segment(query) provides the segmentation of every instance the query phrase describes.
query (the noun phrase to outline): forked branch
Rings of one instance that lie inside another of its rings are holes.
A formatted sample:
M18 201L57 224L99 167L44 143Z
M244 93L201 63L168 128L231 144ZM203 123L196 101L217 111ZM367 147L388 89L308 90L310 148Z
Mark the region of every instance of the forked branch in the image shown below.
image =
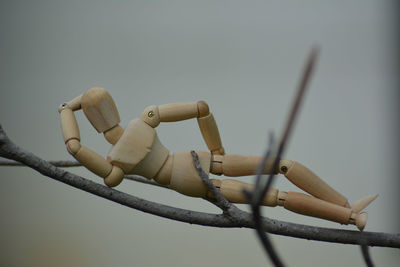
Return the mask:
M178 221L194 224L206 226L230 228L254 228L254 222L251 214L238 209L233 218L224 214L213 214L182 209L142 199L126 193L113 189L54 166L48 162L25 150L19 147L10 140L3 129L0 124L0 156L12 160L16 161L35 170L43 175L87 192L134 209L151 214ZM400 248L400 234L395 234L372 232L364 232L333 229L303 225L265 218L262 218L263 229L272 234L281 235L310 240L338 243L358 245L361 238L364 240L366 245L374 246Z

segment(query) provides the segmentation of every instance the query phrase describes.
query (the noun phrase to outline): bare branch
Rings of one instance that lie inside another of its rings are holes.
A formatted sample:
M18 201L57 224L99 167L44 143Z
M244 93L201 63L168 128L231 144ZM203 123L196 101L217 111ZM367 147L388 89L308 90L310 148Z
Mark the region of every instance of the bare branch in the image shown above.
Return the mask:
M276 173L279 167L279 162L285 151L286 146L295 124L307 87L313 71L318 54L319 50L318 48L314 47L311 51L308 58L299 86L296 92L296 95L289 114L279 145L276 155L274 155L275 160L273 164L273 170L262 192L262 198L259 199L259 203L261 203L262 199L272 184Z
M246 192L249 198L251 205L253 218L256 232L266 253L269 257L273 264L277 267L283 267L284 265L282 261L274 248L270 239L263 228L261 212L261 204L267 191L264 192L264 188L268 189L268 182L266 186L261 186L261 178L266 166L269 159L271 159L271 156L273 148L274 138L272 132L270 135L268 148L258 168L257 173L256 180L253 192ZM272 170L272 173L269 178L273 177L274 170ZM270 181L271 179L267 180Z
M220 191L216 189L216 188L209 178L208 176L201 167L199 160L198 155L195 151L191 151L191 154L193 159L194 165L200 177L207 188L213 195L215 199L215 202L212 202L220 208L225 212L227 212L233 205L233 204L226 200L226 198L222 195Z
M169 206L145 200L91 181L82 177L58 168L15 145L6 135L0 124L0 156L8 159L15 160L35 170L48 177L95 195L105 198L125 206L151 214L178 221L206 226L233 228L254 228L252 217L249 213L238 209L234 214L234 220L230 217L223 214L213 214L182 209ZM364 232L345 230L333 229L303 225L264 218L262 218L263 229L269 233L310 240L347 244L359 245L359 240L362 238L366 245L374 246L400 248L400 234L395 234L372 232Z
M261 179L266 166L268 162L272 157L274 141L274 136L272 132L269 135L269 141L266 152L265 153L260 164L259 165L257 170L256 179L253 192L251 205L255 207L260 205L265 195L264 190L261 190L266 187L261 185Z
M161 184L158 183L154 180L150 180L144 177L137 175L125 175L124 178L128 180L156 186L166 188L168 188L168 186ZM49 163L54 166L66 168L67 167L79 167L83 165L80 162L71 160L60 160L54 161L46 161ZM10 166L27 167L26 165L20 162L12 160L1 160L0 158L0 166Z
M302 101L313 70L318 53L318 48L313 48L308 58L307 62L301 81L297 90L295 100L291 108L279 145L278 149L274 154L273 149L273 136L270 137L270 143L266 153L258 169L257 177L252 199L251 204L255 226L256 231L264 248L266 253L269 257L275 266L284 266L262 226L261 219L261 203L272 184L279 167L279 163L288 141L290 135L293 130L296 118L297 118ZM264 187L260 187L261 176L271 155L274 160L271 173Z
M136 175L125 175L124 178L125 179L132 181L138 182L142 183L156 186L169 189L170 188L166 185L158 183L154 180L150 180L142 176Z
M62 168L69 167L78 167L83 165L80 162L72 160L58 160L56 161L46 161L49 163L54 166L59 167L64 167ZM12 160L1 160L0 158L0 166L13 166L26 167L26 165L20 162Z

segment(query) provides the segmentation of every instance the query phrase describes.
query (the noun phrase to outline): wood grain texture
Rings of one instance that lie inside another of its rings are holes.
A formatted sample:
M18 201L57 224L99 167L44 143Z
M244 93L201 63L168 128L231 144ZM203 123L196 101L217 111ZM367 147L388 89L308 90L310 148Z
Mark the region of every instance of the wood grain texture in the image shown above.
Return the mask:
M108 92L102 88L92 88L83 94L81 101L81 107L84 113L94 128L100 133L110 129L120 123L120 119L118 111L114 101Z
M222 147L222 143L219 132L216 122L212 113L211 113L204 117L201 117L197 119L200 130L204 140L208 148L211 152L215 152L218 154L224 154Z
M161 123L162 122L171 122L180 121L188 119L195 118L198 116L198 110L197 103L195 102L187 102L183 103L171 103L158 106L158 109Z
M337 222L343 224L348 224L352 213L351 209L347 208L324 201L301 193L295 192L288 192L284 204L285 209L301 214L305 215L324 219Z
M339 193L331 187L310 170L304 166L297 162L293 162L284 175L294 184L301 189L318 198L338 205L343 206L349 207L349 205L346 197L345 197Z
M80 134L77 122L73 112L70 108L66 108L60 111L60 116L62 132L64 140L64 142L66 142L71 139L76 139L80 140Z

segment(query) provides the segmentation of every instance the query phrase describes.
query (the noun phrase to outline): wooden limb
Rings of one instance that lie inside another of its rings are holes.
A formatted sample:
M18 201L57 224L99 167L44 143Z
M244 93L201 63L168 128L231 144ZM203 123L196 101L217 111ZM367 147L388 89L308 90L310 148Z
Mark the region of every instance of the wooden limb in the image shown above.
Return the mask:
M221 193L229 202L234 203L249 203L249 199L245 196L244 190L250 192L254 190L254 185L235 180L231 179L222 179L224 180L211 179L211 180ZM260 205L273 207L277 206L278 194L278 189L271 188L264 197Z
M282 202L281 202L285 209L301 214L305 215L324 219L336 222L343 224L353 224L357 226L360 230L364 229L366 222L366 213L360 213L362 214L355 213L349 208L348 208L335 204L313 197L306 195L302 193L294 192L289 192L281 196Z
M211 169L211 173L217 174L221 174L232 177L237 177L253 175L257 174L257 170L261 163L263 159L261 156L236 155L232 154L227 154L225 155L213 155L212 160ZM262 171L262 174L270 174L272 171L272 166L273 160L268 160L268 161Z
M79 129L73 112L71 108L68 104L63 104L59 109L60 116L63 136L68 152L74 157L88 169L97 175L104 178L104 182L111 187L118 185L122 181L124 174L121 168L114 166L104 158L97 153L82 145L81 146L80 140Z
M310 170L306 167L299 163L294 161L285 160L281 160L279 168L281 173L283 173L287 179L301 189L317 198L345 207L350 207L347 198L335 190L315 174Z
M72 110L67 104L62 104L59 110L61 123L62 132L64 140L66 144L69 140L74 139L80 140L80 135L78 125L76 119Z
M158 106L150 106L145 109L141 116L141 119L153 128L157 127L162 122L173 122L196 118L197 118L200 129L207 146L212 153L213 154L223 155L224 151L218 129L213 115L209 112L209 108L206 102L202 101L194 102L171 103Z
M80 96L76 97L70 101L69 100L66 104L73 110L71 111L75 111L81 109L81 103L82 95L78 95Z
M173 122L185 120L194 118L198 117L199 112L197 102L182 102L180 103L171 103L158 106L153 105L146 107L144 111L141 116L141 119L149 125L154 128L158 126L162 122Z
M111 163L107 161L107 160L97 153L90 149L78 143L79 148L78 148L76 152L69 149L68 150L75 158L77 160L82 163L82 165L97 175L104 178L105 177L111 172L112 168L112 167ZM77 140L71 140L71 142L68 142L68 145L72 142Z
M173 122L185 120L193 118L196 118L198 115L198 110L197 103L195 102L185 102L183 103L171 103L158 106L158 110L161 122Z
M225 153L220 136L218 128L216 122L212 113L210 113L208 104L204 101L197 101L198 109L198 116L197 120L202 136L205 141L206 145L213 155L224 155Z
M216 122L212 113L210 113L204 117L200 117L197 119L200 130L203 138L208 148L211 152L213 154L222 155L226 154L225 153L220 136Z

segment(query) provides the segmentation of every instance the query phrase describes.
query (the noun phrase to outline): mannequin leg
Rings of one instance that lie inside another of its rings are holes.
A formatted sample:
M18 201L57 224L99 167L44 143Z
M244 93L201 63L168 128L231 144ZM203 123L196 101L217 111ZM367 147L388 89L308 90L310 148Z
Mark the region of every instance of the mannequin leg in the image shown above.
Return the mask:
M267 193L261 204L265 206L282 206L287 209L300 214L316 217L344 224L356 224L360 229L365 226L366 218L366 214L355 212L348 208L300 193L292 192L280 192L272 187ZM164 181L168 184L170 188L188 196L213 198L212 193L208 191L198 174L194 166L192 156L187 152L174 154L173 159L155 178L156 181ZM234 176L235 174L246 175L253 174L258 165L259 157L253 157L233 156L231 160L228 154L227 161L216 162L212 162L212 155L208 152L197 151L202 169L208 174L208 169L212 173L221 174L225 174L222 168L218 169L215 167L221 167L232 166L238 170L233 173L232 168L228 168L227 174ZM250 191L253 189L253 185L239 181L228 179L221 180L217 179L211 179L212 182L227 200L233 203L249 203L243 192L244 188ZM268 168L264 172L269 173ZM235 163L232 159L238 160ZM227 162L230 164L224 165Z
M286 209L299 214L310 216L344 224L355 224L361 231L364 227L367 220L367 213L355 213L352 209L328 202L302 193L294 192L283 192L273 188L271 188L267 193L261 205L268 206L282 206ZM210 179L227 200L233 203L248 203L248 199L244 196L243 191L245 189L249 191L253 189L253 185L230 179L219 180L215 179ZM209 192L207 196L212 198L212 196Z
M354 224L361 230L364 228L367 220L367 213L359 213L355 212L350 208L344 207L307 195L302 193L294 192L288 192L280 194L281 199L278 204L288 210L304 215L315 217L332 221L337 222L343 224Z
M298 187L317 198L345 207L350 207L346 198L335 190L322 180L309 169L297 162L284 159L280 159L279 168L278 172L285 175L285 177ZM230 155L213 155L210 170L211 173L220 175L233 176L233 177L240 176L254 175L256 172L258 167L262 160L262 157L258 156ZM263 174L270 174L272 171L272 166L273 162L269 162L265 168Z

